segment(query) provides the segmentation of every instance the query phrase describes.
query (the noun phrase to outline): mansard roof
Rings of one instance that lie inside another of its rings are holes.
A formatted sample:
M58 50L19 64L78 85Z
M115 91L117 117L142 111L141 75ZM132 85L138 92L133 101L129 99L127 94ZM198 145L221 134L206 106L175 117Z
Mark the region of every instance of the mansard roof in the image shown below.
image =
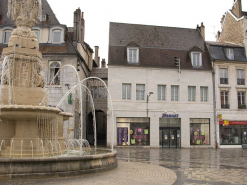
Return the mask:
M107 79L108 77L108 68L93 68L89 76L90 77L97 77L103 79Z
M44 14L48 15L49 21L50 22L46 21L40 22L40 21L36 24L38 25L42 24L43 25L56 25L60 24L58 20L52 10L47 0L42 0L42 12L43 16ZM2 17L2 24L7 25L13 25L14 27L14 23L12 19L7 17L8 5L8 0L0 0L0 14Z
M181 68L194 69L191 62L189 55L191 48L196 47L201 50L202 54L202 69L211 69L210 57L207 49L203 39L199 30L197 29L178 28L157 26L141 25L134 24L116 23L110 22L109 47L109 52L108 65L128 65L127 59L127 55L126 46L132 42L139 46L139 66L164 67L175 68L174 59L175 56L180 58L181 65L180 63Z
M247 62L247 59L245 53L245 48L242 46L235 44L220 42L207 42L208 46L209 44L209 49L211 60L218 60L231 61L233 60L230 60L227 58L225 48L232 48L234 53L234 59L233 61L235 61Z

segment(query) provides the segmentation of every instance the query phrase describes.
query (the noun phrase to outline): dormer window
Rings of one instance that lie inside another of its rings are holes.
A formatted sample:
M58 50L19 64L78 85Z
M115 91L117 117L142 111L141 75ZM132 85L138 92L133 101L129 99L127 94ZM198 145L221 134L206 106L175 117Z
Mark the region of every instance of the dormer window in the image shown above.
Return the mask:
M192 52L191 55L192 63L193 67L201 67L202 65L202 56L200 52Z
M37 40L39 41L39 39L40 35L39 30L32 30L34 31L36 36L37 36Z
M55 43L61 43L61 30L53 30L52 38L52 42Z
M229 60L234 60L234 53L233 48L226 48L226 55Z
M9 39L11 36L11 34L12 30L5 30L3 33L3 42L4 44L8 44L9 40Z
M139 48L135 47L128 47L127 49L127 53L128 63L137 64L139 63Z
M47 16L45 15L47 14L43 14L42 17L42 21L46 21Z

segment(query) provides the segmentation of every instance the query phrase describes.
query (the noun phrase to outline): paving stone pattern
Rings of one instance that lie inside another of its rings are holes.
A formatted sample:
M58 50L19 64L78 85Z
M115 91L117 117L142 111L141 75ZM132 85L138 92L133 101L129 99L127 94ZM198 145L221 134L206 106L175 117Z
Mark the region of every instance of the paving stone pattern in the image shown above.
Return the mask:
M27 185L32 184L46 184L59 185L61 184L82 185L86 184L99 185L103 184L110 185L114 184L121 185L129 184L134 185L154 185L158 184L167 185L171 184L176 185L247 185L247 149L159 149L122 147L116 149L118 152L118 160L119 164L118 168L109 171L73 177L50 179L43 179L15 181L10 181L0 182L0 185L19 184L17 185L23 184Z

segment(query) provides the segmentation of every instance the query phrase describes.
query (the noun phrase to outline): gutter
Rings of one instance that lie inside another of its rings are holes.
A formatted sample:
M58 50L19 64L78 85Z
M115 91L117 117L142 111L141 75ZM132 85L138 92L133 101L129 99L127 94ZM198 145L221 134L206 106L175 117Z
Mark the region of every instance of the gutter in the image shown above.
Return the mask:
M216 150L218 148L217 135L217 130L216 115L216 100L215 85L215 71L214 64L214 60L212 60L213 70L212 69L212 74L213 90L213 104L214 120L214 128L215 126L214 131L215 142L215 146Z

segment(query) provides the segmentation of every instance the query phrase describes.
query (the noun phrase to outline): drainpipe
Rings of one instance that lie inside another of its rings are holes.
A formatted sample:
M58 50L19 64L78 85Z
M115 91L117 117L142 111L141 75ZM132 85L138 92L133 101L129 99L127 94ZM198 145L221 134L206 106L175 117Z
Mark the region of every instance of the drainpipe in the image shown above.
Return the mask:
M149 92L149 95L147 95L147 118L148 116L148 107L149 97L153 94L155 94L153 92Z
M215 85L215 74L214 61L212 61L213 67L212 75L213 87L213 104L214 108L213 106L214 118L214 127L215 131L214 129L215 135L214 133L215 139L215 146L216 150L218 146L217 139L217 127L216 112L216 100Z

